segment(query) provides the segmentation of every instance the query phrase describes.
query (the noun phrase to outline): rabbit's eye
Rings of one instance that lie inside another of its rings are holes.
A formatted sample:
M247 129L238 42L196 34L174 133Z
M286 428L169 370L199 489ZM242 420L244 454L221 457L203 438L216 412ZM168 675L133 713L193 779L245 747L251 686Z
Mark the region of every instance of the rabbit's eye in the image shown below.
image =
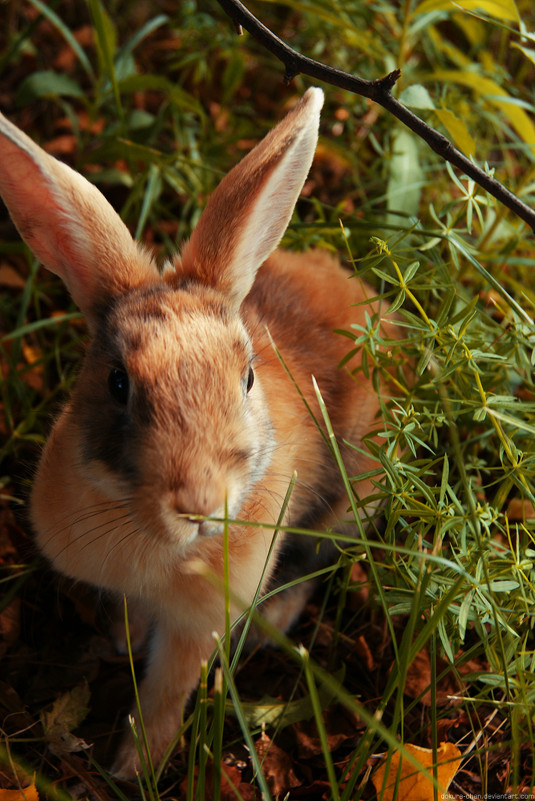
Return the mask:
M252 368L249 368L246 390L248 394L254 383L254 372Z
M129 394L129 382L128 375L124 369L118 368L113 368L110 372L108 379L108 387L111 395L117 402L123 405L127 405Z

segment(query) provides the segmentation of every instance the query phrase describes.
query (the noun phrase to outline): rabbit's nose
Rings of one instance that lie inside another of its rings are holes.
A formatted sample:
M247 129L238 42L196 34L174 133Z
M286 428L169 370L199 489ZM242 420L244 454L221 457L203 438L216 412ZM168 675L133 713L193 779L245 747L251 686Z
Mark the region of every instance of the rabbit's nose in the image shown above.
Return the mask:
M174 493L171 503L171 507L175 513L191 522L202 524L203 522L202 518L215 516L220 517L225 504L226 491L224 487L214 483L202 488L196 487L183 487Z

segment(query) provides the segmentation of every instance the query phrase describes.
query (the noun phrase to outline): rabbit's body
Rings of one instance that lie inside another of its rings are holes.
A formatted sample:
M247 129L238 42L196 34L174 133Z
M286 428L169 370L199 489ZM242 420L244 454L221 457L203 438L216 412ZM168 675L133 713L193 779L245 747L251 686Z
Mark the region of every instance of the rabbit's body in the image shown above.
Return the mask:
M332 257L319 251L300 255L274 250L283 233L310 164L316 141L321 92L310 89L299 105L224 180L211 199L189 243L161 275L96 189L47 155L7 121L0 120L5 158L0 170L0 188L19 230L46 266L60 274L88 319L91 341L73 394L54 426L39 465L32 494L31 513L40 548L60 572L128 597L154 624L149 663L141 689L142 709L153 759L158 759L176 731L181 711L198 680L200 663L214 650L213 632L224 632L225 610L221 584L225 559L222 519L245 521L228 525L228 569L235 616L267 585L277 560L278 544L266 565L283 500L295 470L298 478L283 521L284 525L322 530L341 521L349 502L336 463L295 385L318 420L321 416L311 377L316 377L350 476L371 470L372 461L343 441L360 446L363 434L372 428L380 404L372 386L359 371L359 354L343 370L337 366L349 348L346 339L332 331L360 324L379 310L368 287L349 277ZM117 775L132 775L139 761L131 738L124 741L115 766ZM298 613L304 594L297 590L294 603L274 605L272 619L285 629ZM372 484L366 479L356 488L361 498L370 494Z
M261 268L240 312L244 325L230 318L213 290L196 293L158 285L123 296L107 316L102 332L95 333L71 401L65 407L50 436L33 483L32 510L39 546L61 572L104 588L145 599L157 614L167 606L180 622L195 623L204 610L198 599L215 595L208 607L213 618L221 594L191 569L197 559L221 576L223 562L221 537L210 538L211 522L202 522L207 534L198 537L197 522L186 519L185 514L224 516L226 489L229 518L275 525L294 469L299 477L289 503L285 524L300 528L323 528L343 521L348 502L336 463L275 351L273 343L317 419L320 415L310 375L316 377L338 441L359 442L363 433L372 429L377 402L371 386L337 367L347 350L346 340L333 332L334 321L346 329L372 311L374 304L357 306L372 291L354 279L326 252L308 253L308 281L302 284L303 255L277 250ZM247 601L256 592L271 543L273 529L231 525L228 552L232 592ZM107 375L115 363L123 364L136 387L138 408L123 423L120 409L107 390ZM252 410L229 402L225 419L221 417L221 398L233 395L228 376L244 371L253 352L256 378L249 399L258 393ZM356 450L344 449L347 472L353 476L372 468ZM196 344L181 358L180 341ZM176 486L177 478L188 475L191 486ZM206 382L206 348L210 362L210 383ZM370 492L368 483L358 491L364 497ZM234 358L238 370L228 370Z

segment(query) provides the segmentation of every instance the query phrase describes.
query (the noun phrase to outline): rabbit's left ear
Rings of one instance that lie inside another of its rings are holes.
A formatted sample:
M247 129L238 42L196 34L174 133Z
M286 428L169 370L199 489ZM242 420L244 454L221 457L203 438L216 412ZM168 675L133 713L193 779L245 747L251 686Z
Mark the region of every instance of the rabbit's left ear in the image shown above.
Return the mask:
M157 267L139 249L121 219L97 188L72 169L48 154L0 113L0 193L22 237L35 255L47 268L61 277L81 310L90 317L92 309L125 289L158 279Z
M288 224L311 165L318 137L319 115L323 102L323 92L317 88L310 88L287 116L225 177L211 197L190 239L183 249L176 271L181 275L222 290L235 306L239 306L251 287L258 269L280 242Z

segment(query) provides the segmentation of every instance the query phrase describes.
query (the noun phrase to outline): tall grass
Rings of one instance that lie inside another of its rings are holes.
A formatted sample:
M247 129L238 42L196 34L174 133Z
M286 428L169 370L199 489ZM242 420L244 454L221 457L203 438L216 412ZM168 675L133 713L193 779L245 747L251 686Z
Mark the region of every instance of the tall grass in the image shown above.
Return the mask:
M340 459L355 536L338 538L339 565L322 573L323 603L315 605L315 621L289 639L271 631L293 684L287 697L252 697L227 643L213 642L220 661L212 688L204 671L195 706L176 738L189 742L189 757L174 757L166 777L157 765L140 782L139 797L162 798L178 780L187 799L243 797L239 773L221 760L234 749L249 748L250 767L243 774L267 800L276 795L263 763L262 736L288 747L288 732L297 721L314 719L329 797L343 801L375 797L369 776L378 755L409 742L436 748L444 736L457 742L469 773L459 775L450 789L479 792L533 792L535 669L534 471L535 253L527 227L367 101L328 87L318 154L307 190L283 244L289 248L324 247L340 252L356 275L371 282L400 317L401 342L382 342L375 322L344 332L349 348L364 349L363 370L375 380L388 373L393 396L381 411L389 426L370 433L365 446L374 454L378 513L364 525L359 518L360 501ZM250 38L239 39L216 3L76 3L6 2L0 62L3 109L37 139L59 152L107 193L137 237L145 237L163 256L190 232L219 177L258 139L307 84L303 78L284 88L277 64ZM402 66L401 97L530 203L535 193L534 60L529 35L531 7L527 0L504 2L500 19L486 0L470 12L433 0L398 4L285 0L251 3L251 8L300 51L370 79ZM40 269L4 219L0 246L2 287L0 347L2 424L0 495L7 508L24 507L31 463L45 437L51 415L73 383L85 326L56 280ZM37 768L43 795L66 798L50 786L66 769L46 755L46 743L7 728L3 760L10 770L19 759L28 773ZM27 588L41 587L42 566L28 558L26 545L2 563L3 610L20 598L30 622ZM359 721L355 746L333 755L326 708L338 703ZM374 671L365 670L354 653L359 637L370 650ZM28 697L28 712L38 721L41 701ZM261 602L249 620L263 628ZM318 422L329 438L329 409ZM110 784L111 797L125 797L118 785Z

